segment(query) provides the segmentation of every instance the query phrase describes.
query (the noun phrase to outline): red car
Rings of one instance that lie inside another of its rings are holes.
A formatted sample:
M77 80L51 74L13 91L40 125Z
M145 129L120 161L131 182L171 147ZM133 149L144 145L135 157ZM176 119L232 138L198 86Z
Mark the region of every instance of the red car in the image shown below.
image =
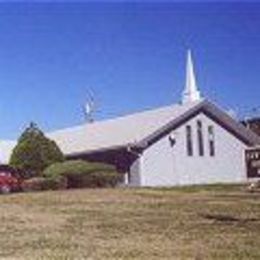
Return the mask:
M9 172L0 171L0 192L4 194L9 193L13 191L18 191L20 188L20 181Z

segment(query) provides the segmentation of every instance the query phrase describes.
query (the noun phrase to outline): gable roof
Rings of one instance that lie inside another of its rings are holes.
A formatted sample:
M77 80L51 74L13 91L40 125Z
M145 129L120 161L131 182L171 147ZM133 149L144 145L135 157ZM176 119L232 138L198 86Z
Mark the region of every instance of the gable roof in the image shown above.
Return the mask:
M84 124L73 127L50 132L46 134L48 137L56 142L65 155L72 155L84 153L91 153L91 152L118 148L137 145L139 142L152 133L163 127L173 119L178 117L201 102L198 102L188 103L184 105L177 104L173 105L145 111L111 119ZM16 144L16 141L9 141L0 141L0 159L1 163L7 163Z
M187 111L182 114L178 117L174 118L167 124L162 127L156 131L152 133L139 142L138 147L144 149L148 146L155 142L163 136L167 134L171 131L184 123L199 113L203 113L205 114L214 121L220 125L247 145L251 146L254 145L260 144L260 137L240 123L231 117L221 109L212 103L206 100L203 100L197 104Z
M89 153L102 150L119 148L120 147L134 146L152 133L163 127L170 122L173 118L177 118L181 115L192 109L192 108L200 103L200 101L184 104L182 105L178 104L141 112L108 120L99 121L61 130L55 131L47 134L48 137L56 141L59 146L66 155L85 153Z
M246 128L228 115L215 105L205 100L182 104L178 104L145 111L129 115L107 120L99 121L78 126L55 131L45 134L56 142L65 155L69 155L86 154L101 151L127 147L129 146L144 149L174 129L178 127L199 113L203 113L219 124L232 134L248 145L260 145L260 137L255 134L250 130ZM17 142L13 141L1 141L0 146L1 150L0 159L3 163L8 161L13 148Z
M178 104L141 112L125 116L93 123L56 131L48 134L51 139L55 140L65 154L70 155L85 153L89 153L125 147L130 146L144 149L163 136L187 121L192 117L199 113L204 113L246 144L250 146L256 144L260 144L260 137L255 134L232 118L215 105L205 100L182 104Z

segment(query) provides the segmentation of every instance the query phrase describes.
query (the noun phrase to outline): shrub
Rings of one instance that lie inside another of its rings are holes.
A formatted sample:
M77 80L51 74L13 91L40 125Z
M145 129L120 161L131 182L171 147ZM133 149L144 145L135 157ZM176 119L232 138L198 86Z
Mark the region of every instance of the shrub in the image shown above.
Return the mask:
M49 190L53 190L66 189L67 187L67 180L65 177L55 178L34 177L33 177L22 182L22 190L25 191L36 191Z
M39 191L41 190L42 182L44 182L45 178L39 177L33 177L35 178L31 178L26 180L22 183L22 190L25 191Z
M68 184L67 183L67 178L65 177L60 177L58 178L45 178L45 179L42 185L42 190L55 190L66 189Z
M43 133L35 124L31 123L29 127L24 131L19 139L17 144L12 153L10 161L10 165L25 173L23 177L28 178L35 177L39 176L44 169L48 166L56 162L60 162L64 160L63 154L58 147L55 142L45 137Z
M92 175L92 180L94 187L114 187L121 181L123 176L118 173L114 172L94 172L90 175Z
M60 163L56 163L48 167L44 171L43 176L50 178L56 178L62 176L67 178L68 188L96 187L109 187L107 186L114 187L120 180L120 175L116 172L115 167L106 164L98 163L92 163L81 160L73 160Z

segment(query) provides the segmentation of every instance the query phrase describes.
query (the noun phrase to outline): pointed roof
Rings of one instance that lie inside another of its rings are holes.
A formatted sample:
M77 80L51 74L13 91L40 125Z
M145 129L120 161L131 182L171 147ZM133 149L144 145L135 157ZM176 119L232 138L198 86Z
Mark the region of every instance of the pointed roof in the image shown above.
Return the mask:
M47 136L55 141L66 155L82 153L90 153L94 151L98 151L122 147L133 146L137 144L142 140L167 124L174 118L176 118L193 108L193 107L200 102L195 102L191 103L188 103L184 105L177 104L150 110L139 112L132 114L111 119L93 122L92 124L85 124L71 128L63 129L47 133Z
M183 94L182 104L178 104L151 110L141 112L113 119L110 119L60 130L47 133L47 136L53 140L55 140L63 152L67 156L73 156L79 154L85 154L121 148L126 148L130 146L139 149L144 149L184 123L199 113L203 113L227 130L229 132L247 145L253 145L260 144L260 138L255 134L232 118L222 110L213 104L200 98L200 94L197 88L191 53L189 49L187 58L186 85ZM17 143L14 141L0 141L0 161L4 162L8 162L13 148Z
M158 140L189 120L197 114L202 113L206 115L244 143L249 146L259 144L260 146L260 137L239 123L215 105L206 100L187 103L182 105L178 104L145 111L108 120L94 122L91 124L85 124L71 128L63 129L47 133L47 136L56 142L66 156L73 156L81 154L89 154L108 150L112 150L130 147L141 149L145 149ZM16 141L0 141L0 159L2 163L7 163L10 157L13 147L16 145Z
M188 50L187 55L186 74L186 81L185 88L183 92L182 99L182 103L186 103L191 102L198 101L201 99L199 90L198 89L197 85L196 80L193 63L191 52L191 50Z
M47 134L47 136L56 141L59 146L67 156L79 154L86 154L101 151L126 147L130 146L144 149L174 129L178 127L199 113L203 113L220 125L233 135L247 145L251 145L260 144L260 138L251 131L247 129L216 106L207 100L202 100L182 105L178 104L145 111L117 118L101 121L61 130L55 131Z
M193 117L201 113L205 115L230 133L241 141L247 146L260 145L260 137L252 131L237 121L216 105L207 100L203 100L201 101L197 101L183 105L187 107L189 104L189 109L182 113L177 116L172 116L170 122L162 127L158 128L158 130L152 133L142 140L136 145L144 149L152 144L181 125L182 125Z

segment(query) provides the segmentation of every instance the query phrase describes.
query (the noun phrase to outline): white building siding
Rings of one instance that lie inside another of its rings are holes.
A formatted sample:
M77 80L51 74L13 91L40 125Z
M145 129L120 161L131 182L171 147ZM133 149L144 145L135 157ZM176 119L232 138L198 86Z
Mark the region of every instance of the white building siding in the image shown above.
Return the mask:
M142 164L140 170L140 174L142 178L141 183L142 186L167 186L193 184L240 182L246 180L246 176L244 154L244 150L247 146L226 130L205 115L201 113L184 124L174 131L173 131L176 138L176 143L172 148L169 141L169 136L164 137L145 150L142 157ZM198 150L197 123L199 119L202 123L204 141L204 156L199 156ZM208 126L213 125L215 138L215 156L211 157L209 153L208 134ZM186 146L186 126L190 125L192 129L193 156L188 156Z
M141 167L142 165L142 159L140 156L139 158L135 160L133 164L131 165L129 174L128 183L129 186L141 186L141 182L142 180L140 174L142 171Z

